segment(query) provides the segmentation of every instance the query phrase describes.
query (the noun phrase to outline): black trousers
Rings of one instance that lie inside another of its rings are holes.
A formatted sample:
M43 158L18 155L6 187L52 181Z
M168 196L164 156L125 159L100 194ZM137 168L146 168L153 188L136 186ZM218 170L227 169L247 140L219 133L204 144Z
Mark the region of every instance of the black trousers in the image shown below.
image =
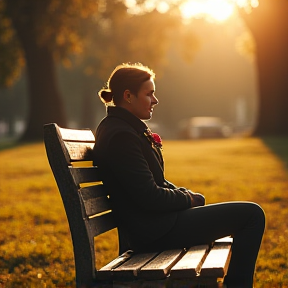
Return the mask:
M228 271L224 281L228 288L240 287L243 288L249 288L253 287L253 279L255 266L265 226L265 216L264 212L260 206L254 203L248 202L227 202L188 209L180 212L176 223L171 231L145 248L150 250L169 249L188 247L196 245L208 244L217 239L228 236L233 236L232 254Z

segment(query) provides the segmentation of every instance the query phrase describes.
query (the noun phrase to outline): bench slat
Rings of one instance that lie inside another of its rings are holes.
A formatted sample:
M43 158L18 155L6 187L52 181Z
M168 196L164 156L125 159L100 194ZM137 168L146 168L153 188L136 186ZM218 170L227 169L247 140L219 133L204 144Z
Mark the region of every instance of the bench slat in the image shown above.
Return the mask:
M213 247L204 262L201 269L200 275L204 277L206 276L213 277L222 277L226 274L230 258L231 250L231 243L223 243L219 242L218 244L216 241Z
M82 183L89 183L101 181L101 179L99 175L98 168L95 166L91 167L69 167L71 173L76 184L77 185L81 184Z
M141 278L148 279L164 279L168 275L170 271L172 266L181 258L185 250L181 249L177 249L173 250L167 250L161 253L155 258L150 262L140 269L139 274L140 279Z
M98 214L111 210L110 204L108 199L105 195L104 197L93 199L86 201L84 201L84 205L86 214L88 217L91 217Z
M147 263L157 256L158 253L143 253L141 254L136 254L132 256L129 260L125 262L120 266L113 270L113 276L116 278L120 278L131 279L137 276L138 276L139 270Z
M91 150L94 146L96 144L92 142L87 143L83 142L79 142L63 141L68 152L70 157L70 161L84 161L91 160L87 153L87 151Z
M191 278L196 277L203 262L207 254L209 247L208 245L198 245L200 246L195 246L190 248L187 252L180 260L171 270L170 274L171 278Z
M94 198L106 196L107 194L103 185L101 184L99 185L95 185L88 187L86 187L79 189L79 193L80 193L83 200L87 201Z
M65 128L58 127L63 140L69 140L85 142L83 141L89 141L94 142L95 140L95 138L93 132L89 129L85 129L77 130L73 129Z
M79 189L79 193L84 205L86 214L89 217L94 215L100 213L110 210L111 210L111 206L103 185L102 184L100 185L96 185Z
M233 238L231 236L227 236L227 237L217 239L216 241L215 239L215 243L228 243L232 244L233 242Z
M103 233L113 229L117 227L116 226L112 213L113 212L109 212L109 213L89 219L89 223L91 228L91 234L95 237Z
M113 275L113 270L128 260L132 256L133 252L134 251L129 250L119 256L115 259L110 262L97 271L97 275L98 279L103 280L105 280L111 278Z

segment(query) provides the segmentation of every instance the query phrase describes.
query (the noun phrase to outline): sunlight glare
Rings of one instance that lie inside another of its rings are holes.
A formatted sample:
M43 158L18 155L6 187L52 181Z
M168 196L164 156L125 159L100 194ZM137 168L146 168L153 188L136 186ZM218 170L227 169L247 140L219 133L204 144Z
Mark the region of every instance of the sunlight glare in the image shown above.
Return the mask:
M235 2L238 6L244 8L242 7L252 6L250 7L255 8L259 6L259 1L257 0L235 0L232 2Z
M170 6L169 7L168 1L170 3L172 1L156 0L146 0L140 3L141 4L137 3L137 0L124 0L124 2L127 8L128 12L128 13L135 14L141 14L153 11L155 8L158 12L162 13L166 13L169 10Z
M183 16L183 18L189 19L190 18L211 18L218 21L224 21L226 20L233 14L234 10L234 5L230 2L226 0L188 0L188 1L184 3L180 6L180 10Z
M167 2L163 1L159 1L161 2L157 5L157 10L161 13L166 13L169 9L170 7Z
M233 1L238 7L243 8L244 8L244 10L248 13L250 13L251 12L253 8L255 8L259 6L259 1L257 0L233 0Z
M235 7L237 6L245 9L248 13L252 11L252 9L259 6L259 0L187 0L183 2L183 0L147 0L143 1L131 0L124 0L124 2L127 7L128 13L135 14L141 14L153 11L155 9L161 13L165 13L169 11L171 5L179 5L179 9L183 19L203 18L209 21L215 21L222 22L226 20L232 16L235 12Z

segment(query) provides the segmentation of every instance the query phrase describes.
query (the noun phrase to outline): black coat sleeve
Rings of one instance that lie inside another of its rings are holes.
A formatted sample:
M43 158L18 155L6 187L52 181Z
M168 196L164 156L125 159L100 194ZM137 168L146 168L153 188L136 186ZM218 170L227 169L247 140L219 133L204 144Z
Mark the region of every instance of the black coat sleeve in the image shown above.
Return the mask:
M156 184L151 171L141 148L141 141L140 137L133 133L127 132L123 132L115 135L109 140L108 147L109 155L106 163L110 170L110 177L118 182L121 187L122 195L129 204L134 205L136 208L154 211L174 211L183 210L191 207L191 199L188 191L171 186L167 188L161 187Z

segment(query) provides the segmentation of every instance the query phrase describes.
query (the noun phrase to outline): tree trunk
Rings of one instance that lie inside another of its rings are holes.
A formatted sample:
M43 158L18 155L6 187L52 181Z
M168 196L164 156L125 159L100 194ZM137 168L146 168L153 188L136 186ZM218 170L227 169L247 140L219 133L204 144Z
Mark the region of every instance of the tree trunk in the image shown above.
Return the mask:
M288 135L288 52L288 39L287 35L288 19L288 2L285 0L261 0L259 7L255 8L251 14L242 15L247 25L250 29L254 37L256 44L256 57L258 72L259 96L259 107L256 128L253 135L259 136L282 135Z
M45 47L40 47L30 42L25 44L28 46L25 50L29 93L30 98L29 101L29 111L26 130L23 135L22 140L34 140L43 139L43 124L54 122L61 126L66 126L65 114L61 96L58 90L55 72L55 67L52 52Z
M40 44L39 41L41 31L35 29L35 22L33 22L33 9L29 6L23 6L19 5L19 10L15 12L13 5L10 1L6 1L9 15L11 19L19 40L23 48L24 54L26 61L29 103L29 109L26 129L20 140L24 141L37 140L43 139L43 124L51 122L55 122L61 126L66 126L66 120L63 103L57 86L56 71L52 51L48 45ZM19 11L21 7L23 11Z

